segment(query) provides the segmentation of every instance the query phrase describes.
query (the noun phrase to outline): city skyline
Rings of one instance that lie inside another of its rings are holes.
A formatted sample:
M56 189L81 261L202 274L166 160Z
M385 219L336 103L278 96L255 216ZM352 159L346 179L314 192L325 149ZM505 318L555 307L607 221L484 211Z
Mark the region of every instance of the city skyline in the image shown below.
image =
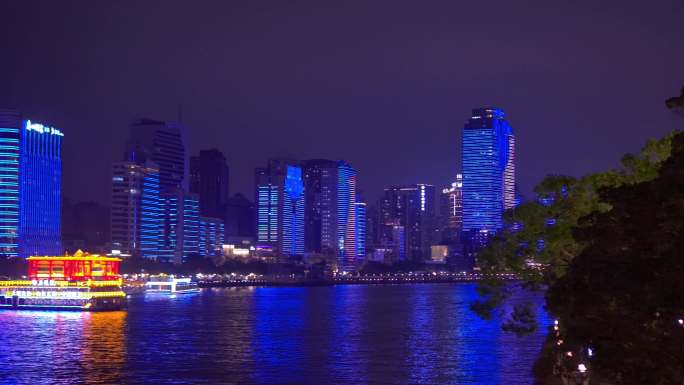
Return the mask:
M107 204L109 193L106 182L112 161L119 160L131 121L144 117L174 122L181 115L191 134L188 153L215 147L226 155L231 171L231 190L252 197L253 169L269 158L295 155L303 159L345 159L364 175L358 187L368 199L378 197L386 186L419 183L447 186L459 170L459 132L463 116L476 106L495 105L507 111L520 143L518 162L520 191L527 196L538 179L551 172L575 175L616 167L621 154L638 148L647 138L661 136L675 127L675 117L661 113L659 101L670 96L672 85L684 82L678 70L684 63L684 53L676 49L679 2L656 3L645 9L632 3L621 4L620 13L605 5L540 7L530 11L505 3L491 5L435 3L435 7L416 8L400 2L371 4L360 8L354 34L342 36L338 31L346 31L347 11L331 12L316 6L271 4L284 18L265 16L253 6L201 5L189 10L174 2L159 10L148 4L116 4L103 10L85 3L72 7L44 3L40 8L22 2L4 5L0 23L14 38L3 42L2 51L21 60L0 63L4 87L0 103L69 132L73 140L65 141L64 174L64 195L75 201L92 200ZM78 177L90 173L100 180L93 189L78 189ZM61 39L43 39L33 24L62 33ZM95 35L98 42L114 36L137 44L95 44ZM475 37L470 31L475 18L489 32ZM184 17L205 21L200 29L185 28ZM117 17L131 20L125 23L93 23ZM170 20L178 23L179 29L160 28ZM467 17L487 13L484 19ZM511 22L527 28L510 28ZM248 143L259 143L255 152Z

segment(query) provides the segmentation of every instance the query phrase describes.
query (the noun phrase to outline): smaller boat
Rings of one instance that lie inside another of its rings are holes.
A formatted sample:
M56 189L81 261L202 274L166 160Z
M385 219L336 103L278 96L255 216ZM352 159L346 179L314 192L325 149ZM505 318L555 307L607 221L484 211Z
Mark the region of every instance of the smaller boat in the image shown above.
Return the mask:
M146 282L145 287L145 294L164 294L173 295L199 292L199 288L196 282L192 282L190 278L177 278L171 277L171 278L160 280L157 279Z

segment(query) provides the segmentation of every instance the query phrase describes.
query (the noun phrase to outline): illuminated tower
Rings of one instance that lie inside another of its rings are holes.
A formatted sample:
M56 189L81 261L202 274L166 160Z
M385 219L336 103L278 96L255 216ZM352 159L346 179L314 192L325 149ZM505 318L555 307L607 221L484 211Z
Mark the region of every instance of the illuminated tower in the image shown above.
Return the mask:
M19 215L19 144L21 125L21 117L19 113L11 110L0 110L0 181L0 203L3 208L0 212L0 256L7 257L15 257L19 255L18 245L19 227L18 219Z
M458 240L462 229L463 215L462 174L457 174L457 180L451 184L451 187L443 189L440 198L440 207L441 225L443 233L443 237L445 241L454 241Z
M366 229L366 218L367 220L366 211L366 203L362 202L356 202L355 206L356 208L356 256L357 260L365 258L366 250L366 237L367 234Z
M180 188L187 191L187 160L183 132L183 126L178 123L166 122L149 119L139 119L130 125L130 135L126 147L124 160L142 164L150 162L156 164L159 170L160 188L161 192L168 192Z
M161 239L161 226L162 204L159 198L159 172L157 168L151 165L141 165L131 162L115 162L112 167L111 229L112 247L113 252L153 259L158 259Z
M61 150L64 134L58 129L28 120L23 120L20 113L12 110L0 110L0 255L8 257L39 255L62 255L61 236Z
M301 167L295 162L283 160L270 160L266 168L255 169L256 185L257 223L257 245L261 248L269 248L278 256L304 255L304 231L305 203L304 186Z
M356 171L346 163L340 162L337 172L337 229L336 238L338 254L338 269L345 271L350 271L354 269L356 264L357 248L357 239L356 200Z
M48 127L28 120L21 131L20 140L20 181L19 256L27 258L33 255L57 255L62 254L61 237L61 176L62 170L61 151L64 134L59 130L53 127Z
M402 251L400 255L395 255L395 259L400 260L408 258L418 261L428 258L430 254L430 246L434 243L435 217L435 189L433 185L425 184L418 184L404 187L391 187L384 190L384 195L381 201L380 224L382 228L381 241L384 245ZM402 245L398 246L396 242L402 242Z
M200 230L199 199L197 194L188 193L179 189L160 194L161 209L161 244L159 248L159 255L158 259L178 264L186 261L188 257L194 254L202 255L200 248Z
M485 243L487 239L503 227L502 215L505 210L515 205L515 142L512 128L506 120L503 110L494 108L474 109L472 116L464 127L462 134L463 201L463 233L476 244L474 249Z
M337 258L338 270L349 271L355 269L357 257L365 255L365 250L359 255L359 243L358 233L359 227L357 215L356 172L350 165L343 161L337 161L318 159L303 161L304 175L304 180L306 188L306 210L305 219L307 228L306 235L306 251L331 255Z

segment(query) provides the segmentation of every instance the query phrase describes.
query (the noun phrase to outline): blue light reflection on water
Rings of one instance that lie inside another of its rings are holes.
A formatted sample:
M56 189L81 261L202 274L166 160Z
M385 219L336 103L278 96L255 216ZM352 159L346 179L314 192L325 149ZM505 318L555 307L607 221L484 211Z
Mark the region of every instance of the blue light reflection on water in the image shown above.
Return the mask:
M501 331L501 322L510 305L490 321L482 320L469 310L469 304L477 295L473 284L420 284L414 285L343 286L303 288L254 288L206 289L200 294L169 297L133 297L126 311L106 313L0 311L0 384L136 384L147 383L180 384L475 384L532 384L531 367L539 351L549 320L543 311L541 295L513 294L511 303L531 299L536 305L540 329L539 333L521 338Z

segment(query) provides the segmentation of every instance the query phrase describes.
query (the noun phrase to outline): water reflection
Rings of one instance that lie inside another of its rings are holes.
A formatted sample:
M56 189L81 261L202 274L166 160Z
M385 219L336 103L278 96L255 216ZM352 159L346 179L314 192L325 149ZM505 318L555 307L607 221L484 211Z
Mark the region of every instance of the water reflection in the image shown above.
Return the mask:
M132 297L126 312L101 313L0 311L0 384L141 384L145 383L184 384L532 384L531 367L540 349L549 320L543 311L541 295L513 293L511 302L533 300L541 327L536 334L520 338L500 330L506 308L489 321L482 320L469 310L469 304L477 295L474 284L420 284L415 285L360 285L302 288L256 288L204 289L201 293L176 297Z
M75 383L98 384L107 384L116 383L120 378L126 355L124 348L124 336L125 312L88 313L71 312L20 311L0 311L0 339L4 347L0 350L0 378L3 384L71 384Z

